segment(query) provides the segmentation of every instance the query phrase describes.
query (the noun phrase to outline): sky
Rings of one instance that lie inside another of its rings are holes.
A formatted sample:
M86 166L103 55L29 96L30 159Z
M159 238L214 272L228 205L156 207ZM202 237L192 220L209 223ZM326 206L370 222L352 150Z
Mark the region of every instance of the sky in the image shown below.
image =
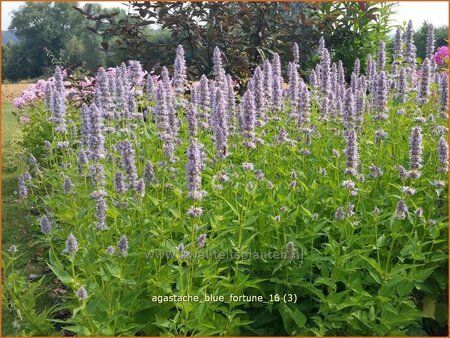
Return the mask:
M446 1L403 1L398 3L396 9L398 13L393 18L394 24L400 24L404 21L412 20L416 28L420 27L423 21L427 21L435 26L447 25L449 18L449 3ZM11 11L17 9L26 2L12 1L1 1L2 30L8 30L8 27L11 21ZM112 7L123 6L125 9L124 1L112 2L114 1L101 1L102 6L107 7ZM79 1L80 5L88 2Z

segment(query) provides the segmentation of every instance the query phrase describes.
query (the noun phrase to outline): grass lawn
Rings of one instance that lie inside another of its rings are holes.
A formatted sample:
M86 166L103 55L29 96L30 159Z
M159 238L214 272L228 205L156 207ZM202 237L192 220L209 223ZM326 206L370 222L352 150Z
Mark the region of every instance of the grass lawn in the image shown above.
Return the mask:
M27 213L22 203L17 200L14 193L17 189L17 177L19 173L19 166L23 166L20 162L19 154L21 150L20 142L21 140L21 135L16 116L13 115L14 108L11 103L2 103L2 242L4 250L9 248L12 244L20 245L23 240L24 232L27 228Z

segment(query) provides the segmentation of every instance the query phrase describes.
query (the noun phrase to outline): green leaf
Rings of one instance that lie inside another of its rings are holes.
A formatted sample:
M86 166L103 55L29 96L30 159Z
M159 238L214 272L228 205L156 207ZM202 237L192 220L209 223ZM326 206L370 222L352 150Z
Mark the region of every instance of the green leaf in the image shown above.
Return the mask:
M289 304L281 303L279 307L280 313L283 320L284 326L287 332L291 335L299 335L300 331L305 325L307 320L304 314L296 307L290 308Z
M54 250L50 249L49 252L49 261L48 265L55 275L63 284L67 285L71 285L75 282L74 281L72 277L68 272L64 270L64 268L62 264L59 260L54 252Z
M435 313L436 307L435 302L433 298L427 295L424 298L422 301L422 312L423 312L425 316L430 318L435 319Z

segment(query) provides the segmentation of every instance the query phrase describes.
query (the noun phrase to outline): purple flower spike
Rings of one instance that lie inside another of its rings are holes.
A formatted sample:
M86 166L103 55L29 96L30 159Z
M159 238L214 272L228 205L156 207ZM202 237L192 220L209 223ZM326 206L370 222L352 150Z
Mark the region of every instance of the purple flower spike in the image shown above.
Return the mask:
M351 129L347 134L346 141L347 139L347 145L345 149L346 162L347 168L347 172L351 174L355 174L357 169L359 156L358 149L357 137L356 133L354 129Z
M434 26L431 24L429 24L427 33L426 42L426 56L427 58L431 58L431 56L433 56L435 50L435 45Z
M71 232L68 237L66 242L66 246L64 250L64 253L66 253L70 255L72 259L75 255L79 248L78 249L78 244L76 239L74 235Z
M103 120L101 112L96 106L95 104L92 104L90 108L91 114L90 128L89 141L89 154L92 160L99 160L105 158L105 149L104 144L105 142L103 134Z
M275 53L273 59L272 63L273 77L273 108L277 111L281 111L283 108L283 79L281 73L281 66L279 54Z
M123 257L128 255L128 240L126 236L127 235L122 235L117 245L118 249L118 255Z
M45 235L49 234L50 233L52 229L52 225L49 219L44 215L41 219L40 224L41 232Z
M438 170L440 172L448 172L448 163L449 153L448 144L445 138L441 137L438 143L438 161L441 166Z
M403 45L402 47L403 40L402 33L400 28L397 28L395 35L394 42L394 54L395 58L399 58L402 56L403 52Z
M386 62L385 47L385 42L380 40L378 48L377 67L377 71L379 72L384 71Z
M418 127L413 127L411 131L410 141L409 148L410 146L409 159L410 168L414 170L420 170L422 166L422 130L420 126L416 126Z
M413 24L411 20L409 20L406 30L405 35L406 46L405 49L405 57L406 61L410 66L410 67L414 69L415 68L416 58L416 48L414 44L414 35Z
M220 49L216 46L213 53L213 63L214 65L213 70L215 79L219 85L219 88L225 88L226 81L225 74L225 70L223 69Z
M215 104L213 112L214 130L214 138L217 156L223 158L227 157L228 153L227 154L228 145L227 145L229 129L228 124L228 117L225 110L225 101L221 89L217 88L215 95L216 95Z
M430 91L429 89L430 85L430 60L427 58L425 58L422 64L421 69L421 73L422 73L420 81L419 88L418 99L419 103L423 104L427 102Z
M184 92L187 81L186 66L186 64L184 56L184 50L182 46L178 45L176 52L176 56L174 64L174 69L173 84L175 89L175 93L178 95L183 94Z

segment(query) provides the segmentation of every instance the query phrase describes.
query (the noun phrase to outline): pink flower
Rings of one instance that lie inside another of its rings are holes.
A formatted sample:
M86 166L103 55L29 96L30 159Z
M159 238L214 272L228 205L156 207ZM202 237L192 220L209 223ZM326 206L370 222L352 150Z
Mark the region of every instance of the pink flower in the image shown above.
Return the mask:
M22 97L18 97L13 100L13 103L14 107L19 108L21 108L25 103L24 99Z
M91 85L92 84L86 81L80 80L82 81L78 81L78 85L82 88L83 88L87 87Z
M20 124L25 125L29 123L30 123L30 118L24 115L22 116L20 116L19 121Z
M112 77L116 75L116 68L112 67L109 67L106 71L107 75L111 76Z
M441 65L448 60L448 46L441 46L440 48L439 46L433 57L433 58L437 64Z

